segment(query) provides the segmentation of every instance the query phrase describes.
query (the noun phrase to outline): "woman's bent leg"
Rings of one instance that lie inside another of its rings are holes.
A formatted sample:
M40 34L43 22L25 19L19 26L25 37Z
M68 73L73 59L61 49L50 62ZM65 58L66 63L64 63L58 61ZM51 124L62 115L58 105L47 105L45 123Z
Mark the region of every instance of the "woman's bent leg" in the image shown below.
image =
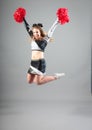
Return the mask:
M35 76L36 75L32 74L27 73L27 82L31 84L32 82L33 84L33 81Z
M30 83L36 83L37 85L41 85L55 80L60 78L61 77L66 75L63 73L57 73L53 76L44 76L33 74L29 74L28 72L27 77L27 79L28 83L32 84Z
M36 75L33 82L34 82L38 85L40 85L53 81L57 79L55 76L42 76Z

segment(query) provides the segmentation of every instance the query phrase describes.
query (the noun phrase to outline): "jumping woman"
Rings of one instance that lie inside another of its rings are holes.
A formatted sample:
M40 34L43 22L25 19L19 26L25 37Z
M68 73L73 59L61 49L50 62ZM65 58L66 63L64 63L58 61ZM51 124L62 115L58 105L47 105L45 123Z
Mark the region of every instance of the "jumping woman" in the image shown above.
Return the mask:
M31 59L30 66L27 73L27 79L28 83L37 83L35 84L40 85L56 80L60 78L60 77L66 75L63 73L55 73L55 74L50 76L46 75L46 62L44 56L44 54L46 47L50 41L55 30L59 23L60 23L61 19L61 15L59 16L58 17L53 24L46 35L44 31L43 32L43 27L42 23L35 24L34 23L30 29L30 27L24 16L25 16L25 10L22 8L20 8L15 12L14 17L17 22L21 22L23 21L27 31L30 36L31 40ZM63 23L64 25L64 22L68 22L69 19L65 20L63 20L61 24ZM61 14L60 10L59 9L57 15ZM22 15L22 19L19 20L20 14Z

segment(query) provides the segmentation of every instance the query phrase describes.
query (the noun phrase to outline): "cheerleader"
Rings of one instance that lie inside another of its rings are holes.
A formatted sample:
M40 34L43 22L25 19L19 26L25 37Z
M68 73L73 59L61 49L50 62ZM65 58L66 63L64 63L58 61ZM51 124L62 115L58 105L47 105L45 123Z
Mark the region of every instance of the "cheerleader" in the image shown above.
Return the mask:
M61 17L59 17L57 18L49 30L47 34L46 35L44 31L43 30L43 25L41 23L35 24L34 23L30 29L30 27L24 16L23 16L23 20L25 27L27 31L30 36L31 40L31 59L30 66L27 73L27 79L28 83L36 83L37 85L41 85L55 80L60 78L60 77L65 75L65 73L55 73L55 74L50 76L46 75L46 63L45 59L44 54L46 47L50 41L51 38L56 28L60 22L59 18ZM16 17L15 12L14 17L14 18ZM17 13L18 15L18 11L17 9ZM22 13L23 14L23 10ZM57 12L59 12L58 10ZM19 22L18 20L17 22ZM58 13L57 14L58 16Z

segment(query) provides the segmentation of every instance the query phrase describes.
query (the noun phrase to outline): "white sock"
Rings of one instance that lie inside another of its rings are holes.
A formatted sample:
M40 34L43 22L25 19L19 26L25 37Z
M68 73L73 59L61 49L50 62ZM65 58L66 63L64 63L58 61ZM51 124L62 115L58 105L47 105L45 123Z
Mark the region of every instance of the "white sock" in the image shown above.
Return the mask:
M63 76L65 76L65 73L55 73L55 77L58 79L62 77Z

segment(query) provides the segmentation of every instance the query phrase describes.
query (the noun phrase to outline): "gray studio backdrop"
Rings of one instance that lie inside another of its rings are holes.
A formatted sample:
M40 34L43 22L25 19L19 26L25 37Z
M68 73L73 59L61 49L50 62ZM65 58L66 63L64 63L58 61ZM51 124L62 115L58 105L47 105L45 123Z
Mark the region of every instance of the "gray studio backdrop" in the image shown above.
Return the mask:
M10 113L14 114L17 105L29 104L36 102L57 102L61 101L63 102L80 101L84 101L91 100L91 41L92 43L91 35L92 31L91 30L91 8L92 4L91 0L38 0L40 1L34 0L2 0L0 3L0 107L0 112L2 119L2 124L0 130L5 130L11 128L14 130L23 130L22 126L18 128L14 127L14 125L10 126L9 122L7 123L8 120L7 115L9 116L9 119L11 119ZM26 18L30 25L40 22L44 24L44 30L47 32L56 18L56 10L60 7L67 7L69 11L70 22L62 26L58 25L53 35L54 41L48 45L45 52L45 56L47 64L47 74L53 74L56 72L65 72L67 76L60 78L62 79L40 86L33 84L28 84L26 80L26 76L30 63L31 51L29 37L25 29L23 24L16 23L13 18L13 14L17 7L24 7L26 10ZM4 118L6 122L6 127L4 124ZM32 130L37 130L34 126ZM38 124L37 128L41 130ZM52 130L52 128L48 128L48 130ZM2 117L3 115L7 118ZM11 109L13 106L13 110ZM76 129L79 130L80 128ZM45 130L45 128L42 129Z

